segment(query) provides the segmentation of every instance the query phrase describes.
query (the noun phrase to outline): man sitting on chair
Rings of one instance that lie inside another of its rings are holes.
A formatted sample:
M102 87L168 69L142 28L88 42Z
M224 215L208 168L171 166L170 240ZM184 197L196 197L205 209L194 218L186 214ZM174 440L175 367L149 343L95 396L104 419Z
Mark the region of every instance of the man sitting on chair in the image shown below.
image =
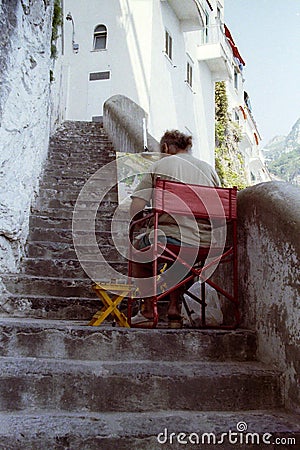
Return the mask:
M220 186L220 181L214 169L207 163L193 157L191 153L192 143L192 137L184 134L177 130L165 131L160 142L161 159L153 164L143 178L131 196L132 200L130 210L131 218L142 211L152 198L157 177L184 183L211 186ZM202 247L209 247L211 240L211 227L208 220L197 220L183 216L175 219L169 215L163 213L159 218L159 230L165 235L167 243L179 246L187 246ZM149 328L153 326L153 309L151 296L145 298L143 308L131 321L133 327ZM170 299L167 312L169 320L180 320L180 300L178 292L174 291L169 294ZM144 278L143 282L145 285L145 278L152 278L152 263L145 264L133 263L133 278ZM149 246L151 242L151 229L134 245L139 249ZM146 290L140 289L141 293Z

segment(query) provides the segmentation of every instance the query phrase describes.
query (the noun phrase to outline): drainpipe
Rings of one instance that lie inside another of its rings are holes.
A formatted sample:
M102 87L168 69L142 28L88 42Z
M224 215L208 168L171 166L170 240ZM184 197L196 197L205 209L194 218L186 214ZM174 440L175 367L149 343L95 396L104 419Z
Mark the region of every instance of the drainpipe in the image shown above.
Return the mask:
M142 119L143 127L143 147L144 151L148 151L147 135L147 131L146 118L144 118Z

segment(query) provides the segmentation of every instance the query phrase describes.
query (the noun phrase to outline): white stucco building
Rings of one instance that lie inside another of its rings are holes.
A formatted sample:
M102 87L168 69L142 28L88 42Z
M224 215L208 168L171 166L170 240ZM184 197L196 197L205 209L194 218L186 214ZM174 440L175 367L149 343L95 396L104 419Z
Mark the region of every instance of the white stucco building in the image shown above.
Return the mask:
M244 72L245 62L239 51L231 34L229 29L225 26L225 35L227 44L231 49L234 58L231 77L226 82L229 111L232 120L237 123L240 128L242 137L239 147L245 161L245 168L249 185L271 180L270 175L264 163L264 159L259 146L261 139L259 131L252 112L250 98L244 87Z
M103 103L110 97L117 94L125 95L142 107L148 113L148 131L158 140L166 129L177 128L193 135L195 155L211 163L214 163L214 81L227 79L230 75L230 62L220 42L214 42L214 46L206 53L202 49L208 45L208 31L210 27L220 28L223 21L223 1L209 0L135 0L63 0L63 29L62 54L64 95L61 100L63 120L95 120L102 115Z
M61 59L55 66L55 72L62 66L62 73L55 73L55 78L60 79L62 88L58 104L61 120L99 120L103 113L103 104L110 97L120 94L130 98L145 110L148 118L148 131L158 141L166 129L178 128L182 131L192 134L194 143L193 151L195 156L214 164L215 133L215 81L227 81L230 100L230 109L240 117L242 113L239 107L244 107L242 81L238 88L234 87L237 77L242 78L240 64L229 41L227 29L224 25L224 0L88 0L63 0L63 15ZM246 127L241 119L241 125L245 131L245 137L241 145L247 155L252 152L254 133L259 140L259 132L251 130L251 142L248 142L248 121Z

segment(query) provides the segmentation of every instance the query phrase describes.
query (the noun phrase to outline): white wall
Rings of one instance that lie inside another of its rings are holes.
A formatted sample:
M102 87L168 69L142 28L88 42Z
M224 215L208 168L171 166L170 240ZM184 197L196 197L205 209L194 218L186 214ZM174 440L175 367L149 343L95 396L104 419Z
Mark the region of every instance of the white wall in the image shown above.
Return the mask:
M75 26L75 40L79 45L79 52L74 54L71 47L72 39L72 25L70 21L64 21L65 35L65 54L64 61L70 68L68 96L66 118L70 120L91 120L93 116L102 115L104 101L113 95L123 93L143 107L148 106L149 69L151 52L151 20L152 2L146 2L142 0L129 1L123 0L90 1L88 9L85 3L80 0L66 0L64 7L64 18L70 10L73 17ZM107 50L93 51L93 37L94 27L103 23L108 29ZM110 80L89 81L89 72L110 71L111 75ZM134 9L130 6L134 2Z

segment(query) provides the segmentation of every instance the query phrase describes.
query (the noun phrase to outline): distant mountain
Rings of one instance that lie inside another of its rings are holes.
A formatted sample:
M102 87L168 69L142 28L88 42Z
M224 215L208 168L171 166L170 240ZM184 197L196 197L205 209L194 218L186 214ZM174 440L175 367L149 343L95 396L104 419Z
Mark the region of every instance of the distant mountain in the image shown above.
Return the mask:
M288 136L277 136L270 141L264 148L262 151L264 155L267 166L271 174L275 177L294 184L300 185L300 119L298 119Z

